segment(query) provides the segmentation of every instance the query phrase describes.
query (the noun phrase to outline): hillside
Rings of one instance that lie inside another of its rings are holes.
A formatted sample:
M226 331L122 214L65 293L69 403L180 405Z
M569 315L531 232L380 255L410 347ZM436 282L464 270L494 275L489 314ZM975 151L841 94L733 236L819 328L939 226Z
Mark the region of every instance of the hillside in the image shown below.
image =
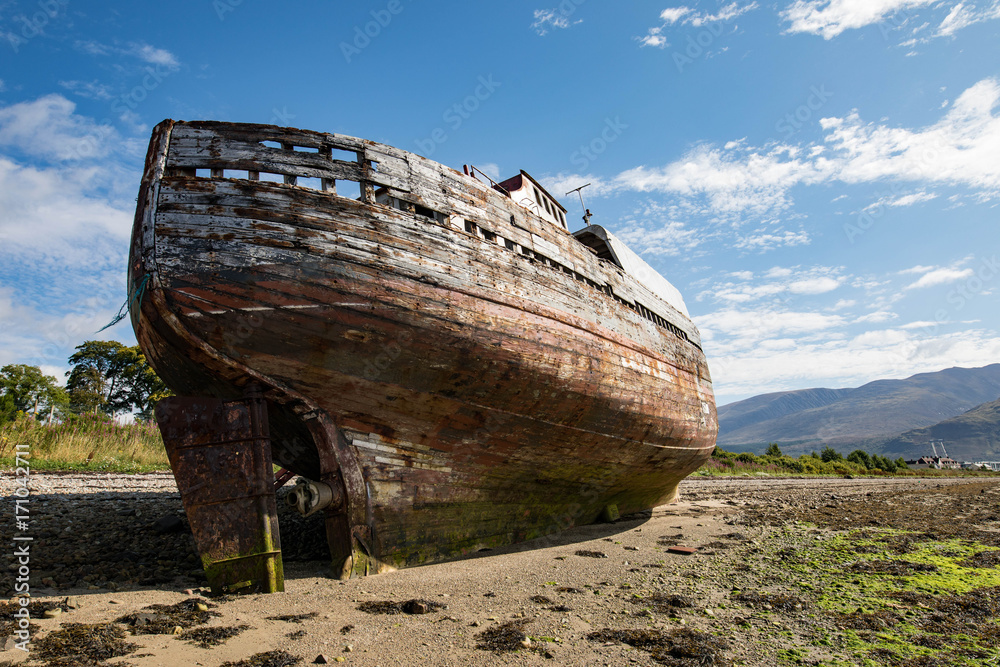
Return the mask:
M928 444L930 440L944 440L949 455L957 460L977 461L982 460L995 461L1000 460L1000 399L979 406L961 415L948 419L930 427L911 430L881 444L874 448L876 452L895 457L903 456L909 458L930 454L932 450Z
M792 413L828 405L846 396L853 389L833 389L818 388L765 394L717 408L720 425L720 440L723 432L736 431L747 426L779 418Z
M719 408L720 428L719 445L727 448L761 450L770 442L779 442L786 451L795 454L830 446L840 449L849 449L895 438L898 434L934 425L998 398L1000 394L1000 363L979 368L952 368L933 373L924 373L900 380L878 380L853 389L811 389L762 395Z

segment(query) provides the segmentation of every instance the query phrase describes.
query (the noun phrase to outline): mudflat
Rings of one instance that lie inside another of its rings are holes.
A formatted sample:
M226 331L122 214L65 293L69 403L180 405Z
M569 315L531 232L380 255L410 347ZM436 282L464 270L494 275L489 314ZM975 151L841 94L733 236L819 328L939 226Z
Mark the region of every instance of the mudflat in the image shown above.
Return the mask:
M281 515L286 577L284 594L213 597L199 585L198 563L170 475L63 475L33 474L30 522L25 534L32 534L32 637L26 654L8 641L0 661L29 665L277 665L339 663L362 665L860 665L1000 665L1000 478L792 479L752 478L686 480L678 502L612 523L576 528L561 535L455 561L342 582L326 578L321 524ZM0 613L4 636L10 633L14 606L7 602ZM8 554L4 587L13 594L13 562ZM0 510L6 525L13 525L13 502ZM3 476L0 489L9 500L12 480Z

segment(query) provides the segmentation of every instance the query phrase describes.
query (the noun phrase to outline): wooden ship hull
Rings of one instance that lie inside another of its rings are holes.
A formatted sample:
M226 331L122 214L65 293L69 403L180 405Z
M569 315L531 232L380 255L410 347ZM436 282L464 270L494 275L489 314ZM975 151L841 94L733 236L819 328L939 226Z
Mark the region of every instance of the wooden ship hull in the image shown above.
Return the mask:
M434 562L657 506L675 499L678 482L705 462L714 447L717 423L710 376L698 334L675 290L611 235L595 225L570 235L563 208L525 173L502 184L488 183L393 147L345 136L261 125L164 121L153 131L135 219L129 270L132 326L149 363L179 397L161 403L156 414L212 586L232 591L253 581L267 590L280 590L280 556L270 462L327 486L326 525L336 575L345 576Z

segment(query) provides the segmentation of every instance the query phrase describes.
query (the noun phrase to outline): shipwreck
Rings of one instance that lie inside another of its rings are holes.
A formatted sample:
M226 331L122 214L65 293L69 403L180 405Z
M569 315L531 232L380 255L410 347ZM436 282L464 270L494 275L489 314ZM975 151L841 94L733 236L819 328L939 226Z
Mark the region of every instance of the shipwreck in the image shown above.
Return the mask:
M657 506L675 499L678 483L711 456L718 425L711 381L699 335L677 290L606 229L592 224L570 234L564 207L525 171L499 184L466 166L464 173L388 145L346 136L264 125L163 120L153 131L138 200L129 263L130 318L148 362L177 396L161 402L155 412L209 582L216 591L282 590L283 584L275 489L295 474L301 478L288 497L304 513L323 512L335 576L347 577L440 561Z

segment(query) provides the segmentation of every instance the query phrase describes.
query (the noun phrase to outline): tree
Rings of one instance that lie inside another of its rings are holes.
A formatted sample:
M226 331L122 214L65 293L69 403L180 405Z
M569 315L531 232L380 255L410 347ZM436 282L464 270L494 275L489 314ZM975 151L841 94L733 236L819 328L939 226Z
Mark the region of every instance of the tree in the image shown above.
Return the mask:
M830 462L843 460L842 455L831 447L827 445L822 451L820 455L823 462Z
M0 369L0 394L3 398L0 408L0 424L10 420L17 412L30 413L40 419L47 417L54 410L61 410L68 404L66 390L59 385L56 377L44 375L39 367L20 364L11 364Z
M885 457L876 454L871 456L873 466L886 472L892 473L896 471L897 467L895 462Z
M867 469L871 469L875 466L872 459L867 452L859 449L852 452L846 459L850 462L855 463L863 466Z
M16 419L18 413L12 396L8 394L0 395L0 426L1 426Z
M101 412L113 416L139 409L139 418L149 418L156 401L171 393L150 367L138 346L129 347L116 341L85 341L69 359L72 368L67 374L71 410L77 413Z
M781 457L783 454L778 444L773 442L768 445L768 446L765 452L765 456L770 456Z

